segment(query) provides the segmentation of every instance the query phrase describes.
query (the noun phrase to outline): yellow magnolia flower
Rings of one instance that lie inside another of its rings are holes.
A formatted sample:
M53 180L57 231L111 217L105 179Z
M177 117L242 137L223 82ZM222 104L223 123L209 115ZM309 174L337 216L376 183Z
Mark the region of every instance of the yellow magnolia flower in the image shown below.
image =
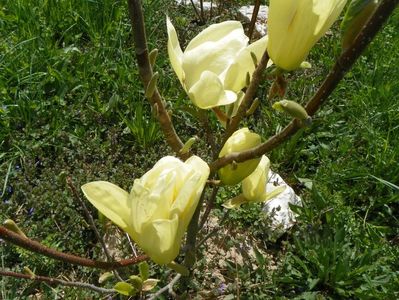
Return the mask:
M210 172L208 165L199 157L193 155L185 163L174 157L166 156L157 162L152 169L139 179L135 180L130 193L111 183L104 181L99 181L88 183L82 186L83 192L89 201L103 214L130 235L133 239L153 261L159 264L166 264L171 262L179 253L181 241L198 203L201 194Z
M261 143L261 137L257 134L252 132L247 128L242 128L233 133L229 139L228 139L218 155L221 157L234 152L239 152L244 151L257 146ZM256 158L241 163L235 164L230 164L218 170L219 177L224 184L229 185L234 185L240 182L254 171L258 164L261 158Z
M168 43L168 52L171 64L181 83L193 103L200 108L205 109L232 103L237 100L237 93L246 86L247 72L251 76L255 68L251 53L253 52L259 62L267 46L267 36L249 45L248 44L248 38L244 33L241 23L237 21L228 21L212 25L207 28L191 40L184 52L180 47L176 31L168 17L167 19Z
M282 192L285 188L285 186L281 186L274 189L270 191L267 191L267 185L269 177L270 161L267 156L263 155L259 163L254 172L245 178L242 182L242 194L225 202L223 206L227 208L233 208L238 207L242 204L252 202L264 202L269 200L275 197Z
M268 28L269 42L267 47L270 57L275 64L281 68L289 71L298 68L305 59L311 49L320 38L330 27L338 17L347 2L346 0L270 0L269 16L268 21Z

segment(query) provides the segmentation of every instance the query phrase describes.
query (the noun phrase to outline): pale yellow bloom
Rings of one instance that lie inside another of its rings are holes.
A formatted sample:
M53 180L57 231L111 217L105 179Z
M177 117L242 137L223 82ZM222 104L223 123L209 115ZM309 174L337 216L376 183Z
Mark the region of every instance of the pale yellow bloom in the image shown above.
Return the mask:
M103 214L130 235L133 239L153 261L159 264L166 264L171 262L179 253L181 241L198 203L201 194L210 172L207 164L200 157L192 156L185 163L174 157L168 156L158 161L153 168L140 178L135 180L130 193L111 183L103 181L99 181L88 183L82 186L82 190L90 202Z
M259 62L267 46L267 36L249 45L248 44L248 38L244 33L241 23L237 21L227 21L217 24L213 24L204 30L190 41L184 53L180 47L176 31L168 17L167 19L168 41L168 52L171 64L181 83L193 103L200 108L205 109L232 103L237 100L237 93L246 86L247 72L251 77L255 67L251 54L253 52Z
M269 42L267 47L270 57L275 64L281 68L289 71L298 68L307 56L310 50L320 38L331 26L338 17L345 5L347 0L270 0L270 4L268 22L268 28Z
M259 163L254 172L242 180L242 194L225 202L223 206L227 208L234 208L238 207L242 204L246 203L263 202L267 201L275 197L282 192L285 188L285 186L281 186L277 187L273 190L267 191L267 185L269 177L270 165L270 161L267 156L263 155Z
M257 146L261 143L261 137L257 134L252 132L247 128L242 128L233 133L231 136L226 142L219 154L219 158L234 152L241 152ZM224 184L229 185L234 185L240 182L254 171L258 164L261 158L256 158L241 163L235 164L230 164L218 170L219 177Z

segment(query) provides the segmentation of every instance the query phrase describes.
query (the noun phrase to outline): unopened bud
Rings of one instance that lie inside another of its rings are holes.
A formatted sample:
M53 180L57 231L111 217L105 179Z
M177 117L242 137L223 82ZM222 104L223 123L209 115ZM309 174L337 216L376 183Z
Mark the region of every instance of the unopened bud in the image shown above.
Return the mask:
M29 275L33 280L36 276L35 273L28 267L25 266L23 269L23 273L27 275Z
M159 51L158 52L158 48L157 50L156 48L152 50L149 54L149 59L151 67L153 67L155 64L156 59Z
M246 116L250 116L251 115L255 112L258 107L260 103L260 101L257 97L252 103L249 109L247 110L246 115Z
M255 53L251 51L250 54L255 67L257 67L258 63L258 60Z
M13 220L9 219L8 219L4 221L3 226L7 228L8 230L12 231L17 234L25 238L27 238L27 237L24 233Z
M278 111L282 111L287 113L293 117L300 120L306 120L310 118L303 106L298 103L294 101L288 100L281 100L281 101L274 103L272 107Z
M246 74L246 86L249 86L251 79L251 77L248 71Z
M303 61L300 65L300 68L305 69L310 69L312 67L311 63L307 61Z
M192 146L198 139L198 138L199 137L196 136L192 137L188 140L186 142L182 148L180 149L179 153L181 154L185 154L189 152Z
M152 77L148 84L147 88L146 89L145 95L147 98L151 98L153 95L155 91L157 85L157 81L159 77L159 73L157 72L155 72Z
M257 134L252 132L247 128L243 128L236 131L231 136L226 142L219 154L219 158L235 152L240 152L248 150L257 146L261 143L261 137ZM223 184L228 185L233 185L237 184L254 171L258 164L261 158L255 158L239 163L235 161L218 170L218 174Z

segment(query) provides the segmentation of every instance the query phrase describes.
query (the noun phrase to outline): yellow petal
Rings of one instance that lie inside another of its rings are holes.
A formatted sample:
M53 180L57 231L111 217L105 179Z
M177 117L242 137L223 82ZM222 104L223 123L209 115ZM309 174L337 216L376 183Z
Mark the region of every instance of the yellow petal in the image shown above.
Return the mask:
M246 150L256 146L260 144L261 140L260 136L257 134L252 132L247 128L241 128L232 134L232 135L226 142L219 154L219 157L225 156L227 154L234 152L238 152Z
M261 143L261 139L259 135L255 133L250 132L248 128L243 128L232 134L232 135L226 142L219 154L219 157L221 157L234 152L239 152L244 151L257 146ZM218 170L219 177L225 185L234 185L242 181L246 177L252 173L256 168L261 158L257 158L233 165L235 164L230 164Z
M243 195L250 201L259 201L266 192L266 187L270 165L270 161L267 156L263 155L257 167L254 172L247 177L242 181L242 187Z
M248 42L248 37L245 36L244 31L240 22L236 21L227 21L211 25L204 30L190 41L185 51L189 51L193 49L206 42L216 42L226 38L227 36L229 40L236 40L241 42L242 48L246 46Z
M131 210L130 205L128 198L128 192L113 184L109 182L103 181L94 181L96 182L91 182L84 185L81 188L84 194L91 203L103 214L109 219L124 230L127 230L131 223L130 220L130 214Z
M216 74L208 71L204 71L201 75L200 80L195 83L188 92L190 98L196 106L200 108L205 109L214 107L222 105L226 105L232 103L237 100L237 96L235 92L229 91L225 91L221 81Z
M226 201L222 204L222 206L228 209L230 209L239 208L241 205L249 202L249 200L245 198L243 194L241 194L237 196Z
M268 50L270 56L274 63L285 70L292 70L298 68L308 54L310 50L319 39L328 29L337 18L345 6L346 0L287 0L283 1L279 0L271 0L270 3L268 25L268 33L269 37Z
M271 191L265 194L262 199L259 200L261 201L255 201L258 202L263 202L268 201L277 196L286 189L286 186L284 184L283 186L279 186L274 189Z
M235 92L238 92L246 86L246 78L248 72L251 77L255 69L255 65L251 56L251 52L254 53L259 62L267 47L268 38L269 37L265 36L240 51L234 61L229 67L226 71L224 75L224 87Z
M184 180L184 184L179 191L173 204L171 208L171 214L177 214L180 219L179 230L185 232L190 221L194 213L210 172L209 166L200 158L196 156L192 156L184 163L192 169L192 171Z
M245 178L253 172L257 166L260 160L260 158L255 158L257 159L252 159L244 162L242 163L238 163L237 166L232 166L234 165L230 164L222 168L218 171L219 177L223 183L223 184L228 185L235 185L239 183Z
M144 224L139 240L137 242L144 252L148 254L153 261L159 264L167 264L176 258L179 252L181 241L182 236L177 236L177 230L179 223L178 217L176 216L171 220L155 220L149 223Z
M202 182L206 181L209 175L210 171L208 164L199 157L194 155L185 161L185 164L189 165L191 167L198 172L201 173L201 177L200 181Z
M139 234L142 234L142 229L145 224L155 219L170 219L170 208L173 202L175 191L175 171L161 174L153 183L153 186L143 187L147 184L141 179L136 179L130 194L130 198L132 217L132 222L134 230Z
M184 53L183 62L183 67L185 74L185 84L188 90L200 79L201 75L205 70L214 73L218 76L224 72L234 60L239 52L246 47L247 38L236 38L236 32L233 31L224 36L222 36L218 39L213 41L207 40L193 48L187 48ZM243 30L240 34L244 35Z
M176 74L180 81L181 82L183 82L184 74L182 66L183 53L180 46L175 28L174 27L170 21L169 17L167 17L167 21L168 43L168 53L171 64Z

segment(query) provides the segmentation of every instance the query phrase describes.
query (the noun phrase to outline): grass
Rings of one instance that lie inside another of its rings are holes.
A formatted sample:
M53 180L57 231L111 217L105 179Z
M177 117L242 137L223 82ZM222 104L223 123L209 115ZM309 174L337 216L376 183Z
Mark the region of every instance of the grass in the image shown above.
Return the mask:
M0 2L0 222L11 217L32 237L53 248L97 259L102 255L94 235L64 181L70 175L77 186L92 180L109 180L126 189L162 156L172 152L161 139L161 133L144 98L144 90L139 80L131 42L130 26L124 1L83 1L5 0ZM273 165L304 199L304 208L294 208L299 214L297 226L275 242L267 241L267 218L261 215L261 206L255 206L232 213L227 221L228 249L234 249L249 235L254 241L256 255L241 265L230 259L219 271L222 276L212 282L204 275L213 271L205 261L199 261L198 273L191 292L198 295L211 290L219 296L255 299L261 295L266 299L394 299L399 297L398 251L399 113L399 52L399 15L397 11L384 29L316 116L311 128L302 131L270 155ZM145 1L145 9L150 48L158 48L160 52L156 69L161 73L160 86L178 131L185 140L197 133L198 121L167 60L165 22L162 8L170 4L166 1ZM340 50L337 31L333 29L332 36L323 39L308 57L314 68L304 71L298 71L289 76L288 98L304 102L315 90ZM38 274L53 276L64 275L72 279L96 283L100 272L61 264L1 242L1 265L19 272L26 265ZM33 294L41 294L48 298L85 298L97 296L89 292L1 278L0 293L2 299L21 299ZM270 110L270 104L262 102L261 109L247 121L265 139L274 133L280 125L288 121L286 117ZM168 12L174 20L182 43L186 44L201 28L190 22L194 15L191 10L177 8ZM168 274L162 269L152 267L152 275L167 283ZM302 184L299 178L312 180L312 191ZM101 230L108 231L112 228L98 220ZM220 202L231 195L225 190L220 196ZM137 270L131 267L126 275L134 274ZM218 289L222 283L227 286L222 293ZM212 123L215 130L219 127L213 118ZM220 215L219 206L214 215Z

